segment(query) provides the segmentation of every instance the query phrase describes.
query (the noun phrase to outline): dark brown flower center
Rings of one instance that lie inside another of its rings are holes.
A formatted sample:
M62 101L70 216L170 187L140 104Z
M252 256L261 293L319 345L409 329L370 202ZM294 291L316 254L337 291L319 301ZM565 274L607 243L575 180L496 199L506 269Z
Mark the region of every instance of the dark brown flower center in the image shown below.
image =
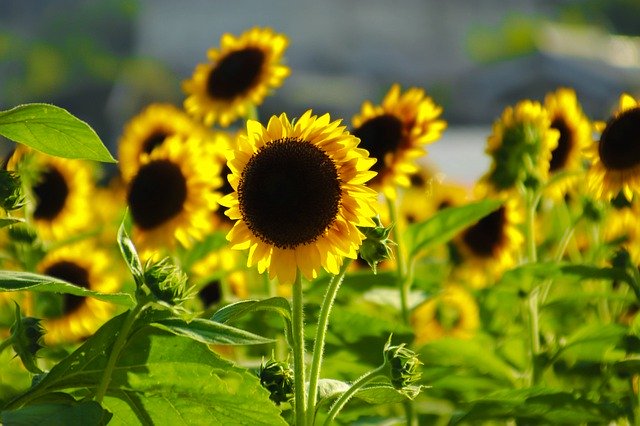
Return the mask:
M49 266L44 272L44 274L60 279L84 288L89 289L90 287L88 271L83 267L71 261L60 261ZM68 294L64 294L63 299L62 316L75 312L84 302L85 298L81 296L77 296Z
M165 140L169 135L168 133L163 131L157 130L146 138L142 145L142 152L148 154L149 154L156 148L163 144Z
M491 257L502 242L504 238L504 229L506 220L505 213L505 208L503 207L486 216L470 227L464 232L463 237L464 242L475 255L482 257Z
M216 304L220 302L222 298L222 293L221 284L220 280L214 280L207 283L204 287L200 289L198 293L198 297L202 302L205 307L208 307Z
M135 224L143 230L150 230L162 224L180 213L183 209L187 196L187 187L186 180L179 166L168 160L157 160L142 166L132 181L129 190L127 200Z
M622 170L634 167L640 165L640 106L626 111L609 120L601 136L598 148L600 160L607 169L614 170Z
M215 66L209 75L207 82L207 92L213 98L231 100L243 94L253 87L258 81L261 74L265 58L263 51L257 48L245 48L245 49L233 52L223 57Z
M369 153L370 157L376 158L377 162L370 168L373 171L379 172L385 168L385 156L389 153L394 153L400 148L404 141L403 128L403 124L401 120L394 116L389 114L385 114L371 119L365 122L358 128L353 131L353 134L361 140L360 147L366 149Z
M69 192L69 188L63 175L55 168L50 166L41 173L38 183L32 188L37 201L34 216L37 219L52 220L56 218L64 208Z
M558 145L552 152L550 163L550 172L554 172L565 168L571 152L573 140L572 135L573 137L572 131L568 126L566 122L562 117L555 118L550 127L559 130L559 134Z
M322 150L311 143L294 139L286 138L271 142L264 146L250 159L242 173L238 188L239 205L242 216L252 233L266 243L285 249L292 249L300 245L311 243L321 236L334 221L338 213L341 200L341 186L336 167L331 158Z

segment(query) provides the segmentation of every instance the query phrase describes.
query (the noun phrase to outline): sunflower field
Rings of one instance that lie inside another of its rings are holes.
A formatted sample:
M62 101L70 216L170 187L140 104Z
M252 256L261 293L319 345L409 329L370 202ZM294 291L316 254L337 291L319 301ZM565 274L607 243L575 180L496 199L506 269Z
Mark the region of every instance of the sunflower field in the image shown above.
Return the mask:
M381 99L368 100L347 120L310 109L299 116L260 116L260 106L292 73L285 60L289 38L269 28L254 27L240 34L225 34L183 83L184 104L150 103L123 126L116 153L111 153L91 127L62 108L44 103L25 104L0 112L0 135L17 143L0 168L0 359L0 423L8 425L331 425L445 425L640 424L640 203L640 98L619 92L619 103L608 117L587 117L575 90L566 87L506 106L485 134L490 167L472 186L445 179L429 161L427 149L447 131L442 109L424 89L393 84ZM106 174L103 163L117 163L117 174Z

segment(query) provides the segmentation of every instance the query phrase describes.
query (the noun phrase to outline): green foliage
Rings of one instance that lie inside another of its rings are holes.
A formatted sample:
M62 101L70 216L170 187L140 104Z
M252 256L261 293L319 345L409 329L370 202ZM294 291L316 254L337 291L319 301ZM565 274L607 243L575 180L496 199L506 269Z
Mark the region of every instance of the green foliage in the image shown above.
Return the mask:
M98 403L94 401L84 401L76 403L66 402L54 402L34 404L23 408L12 411L5 411L0 414L0 421L8 425L34 426L44 424L55 426L66 426L75 424L96 425L106 425L112 419L113 415L106 410Z

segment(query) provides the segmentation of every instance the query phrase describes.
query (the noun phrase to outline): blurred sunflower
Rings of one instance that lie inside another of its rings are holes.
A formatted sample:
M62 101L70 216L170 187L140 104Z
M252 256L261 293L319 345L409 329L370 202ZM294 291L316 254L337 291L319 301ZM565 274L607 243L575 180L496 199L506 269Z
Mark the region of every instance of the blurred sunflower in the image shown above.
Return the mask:
M472 337L480 327L479 310L474 298L462 287L455 285L449 285L439 294L429 299L415 308L411 316L411 322L415 335L415 344L420 345L446 337L450 337L466 339Z
M164 248L173 249L177 240L183 247L189 247L193 241L201 239L212 228L210 216L217 207L218 193L214 191L221 186L218 166L201 148L199 141L185 140L183 136L173 135L162 145L149 154L144 154L141 159L141 166L128 184L126 197L133 222L133 239L142 250Z
M124 128L123 133L118 142L118 155L120 172L124 181L128 182L135 174L139 166L142 154L149 154L156 148L164 143L168 136L177 134L187 137L206 130L201 125L193 120L187 113L171 104L155 103L148 106L137 115L130 119Z
M636 265L640 265L640 219L640 206L636 196L630 201L620 192L616 197L611 200L611 207L606 211L606 215L601 224L603 239L607 242L620 241L619 246L625 248L628 252L632 260Z
M228 179L235 192L222 198L219 203L229 208L225 213L237 222L227 236L234 249L249 249L248 266L257 265L260 273L268 269L271 279L277 277L281 283L293 283L298 268L308 279L316 278L321 267L334 274L338 273L344 256L355 258L364 236L358 228L375 226L372 218L376 213L374 207L376 192L363 185L376 174L369 170L375 160L369 158L366 151L358 147L359 140L348 133L338 120L331 122L328 114L318 117L307 111L293 125L285 114L270 119L266 128L256 121L248 120L247 135L238 137L238 146L229 156L228 165L232 173Z
M420 169L414 162L426 153L424 146L438 139L446 127L446 122L438 118L443 109L436 105L431 98L426 96L424 90L412 87L402 94L399 85L394 84L379 106L375 106L369 101L364 102L360 113L353 117L353 135L361 139L361 147L369 151L369 155L378 160L371 169L379 174L370 182L370 186L380 190L389 198L396 198L396 187L410 187L409 175L415 173Z
M576 174L562 178L548 188L549 193L553 198L560 199L581 179L582 174L585 170L583 163L583 151L592 143L591 124L583 112L574 90L566 88L562 88L546 95L544 104L551 120L551 128L558 130L559 134L558 145L552 150L549 171L551 175L561 172L575 172Z
M38 272L47 275L57 278L88 289L105 293L116 292L120 287L119 281L111 274L110 258L106 253L87 244L80 244L72 246L64 246L47 254L38 266ZM49 312L44 313L42 325L46 328L45 342L50 345L77 341L92 334L115 313L115 305L92 298L63 294L60 305L55 307L47 306Z
M618 109L606 124L602 123L596 123L596 129L601 132L599 143L595 144L587 150L587 155L591 162L587 175L590 190L600 199L610 200L622 191L626 198L630 200L634 192L640 190L640 104L636 99L624 93L620 98Z
M59 240L70 236L79 231L86 230L93 225L92 218L91 199L95 185L92 168L86 162L79 160L62 158L50 156L31 150L18 148L13 155L8 164L9 170L16 170L25 176L29 174L33 176L29 178L31 192L34 198L34 202L29 204L34 223L39 236L45 240ZM24 159L28 164L29 171L24 171L21 163Z
M481 177L477 186L482 193L509 191L515 189L517 185L522 183L531 178L545 183L548 177L552 152L558 146L559 131L551 127L552 122L549 115L540 103L528 100L520 101L515 107L507 107L503 112L500 118L493 123L492 133L488 138L486 152L493 160L490 170Z
M524 237L519 227L524 220L524 211L516 197L510 197L500 208L486 216L473 225L467 228L453 239L454 245L460 256L459 263L456 267L455 273L459 278L460 282L468 282L473 288L482 288L497 279L504 271L517 263L520 249L524 241Z
M210 49L207 54L210 63L197 65L192 78L183 82L183 89L188 96L184 102L184 106L188 113L203 120L206 125L218 123L225 128L237 118L246 116L250 109L260 104L272 89L280 86L285 78L290 74L290 69L283 64L283 55L288 43L287 37L268 28L255 27L236 37L227 33L221 37L219 49Z

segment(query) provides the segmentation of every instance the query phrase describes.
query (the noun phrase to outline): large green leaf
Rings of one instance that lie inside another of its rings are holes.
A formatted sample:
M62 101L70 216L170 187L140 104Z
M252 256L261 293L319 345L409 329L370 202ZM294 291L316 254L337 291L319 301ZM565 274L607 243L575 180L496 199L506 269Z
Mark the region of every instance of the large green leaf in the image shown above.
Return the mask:
M210 350L207 345L152 327L140 326L130 337L115 366L103 404L114 416L110 424L120 425L141 424L169 424L173 425L204 424L287 425L280 415L280 411L269 399L269 394L261 385L255 375L224 360ZM18 406L40 397L46 393L73 389L90 395L95 391L107 362L107 356L114 339L124 320L126 313L111 320L68 357L57 365L22 397L12 402L11 406Z
M98 425L107 424L113 415L102 408L99 403L92 401L85 401L78 403L71 404L65 403L49 403L35 404L12 411L3 411L0 415L0 420L4 424L18 426L37 426L45 424L49 426L88 425Z
M64 109L52 105L35 103L22 105L6 111L0 111L0 135L50 155L76 159L85 159L112 163L116 162L95 132L88 124L80 120Z
M224 345L247 345L273 343L275 340L262 337L247 331L214 321L200 318L196 318L188 322L179 318L168 318L156 321L152 325L159 327L179 336L184 336L195 340L202 343Z
M252 312L260 310L265 310L274 312L280 315L287 321L291 322L291 308L288 300L282 297L273 297L262 300L246 300L227 305L221 308L213 314L211 320L222 323L226 323L240 318Z
M465 228L473 224L497 209L504 203L500 200L483 200L462 206L451 207L443 209L424 222L413 224L407 229L407 234L411 243L411 249L410 256L412 257L416 255L420 252L447 242L453 238L461 231Z
M53 277L27 272L1 270L0 273L0 292L13 291L20 291L27 290L37 292L44 292L63 293L86 297L92 297L104 301L126 306L132 306L134 303L133 298L128 293L102 293L87 289Z

